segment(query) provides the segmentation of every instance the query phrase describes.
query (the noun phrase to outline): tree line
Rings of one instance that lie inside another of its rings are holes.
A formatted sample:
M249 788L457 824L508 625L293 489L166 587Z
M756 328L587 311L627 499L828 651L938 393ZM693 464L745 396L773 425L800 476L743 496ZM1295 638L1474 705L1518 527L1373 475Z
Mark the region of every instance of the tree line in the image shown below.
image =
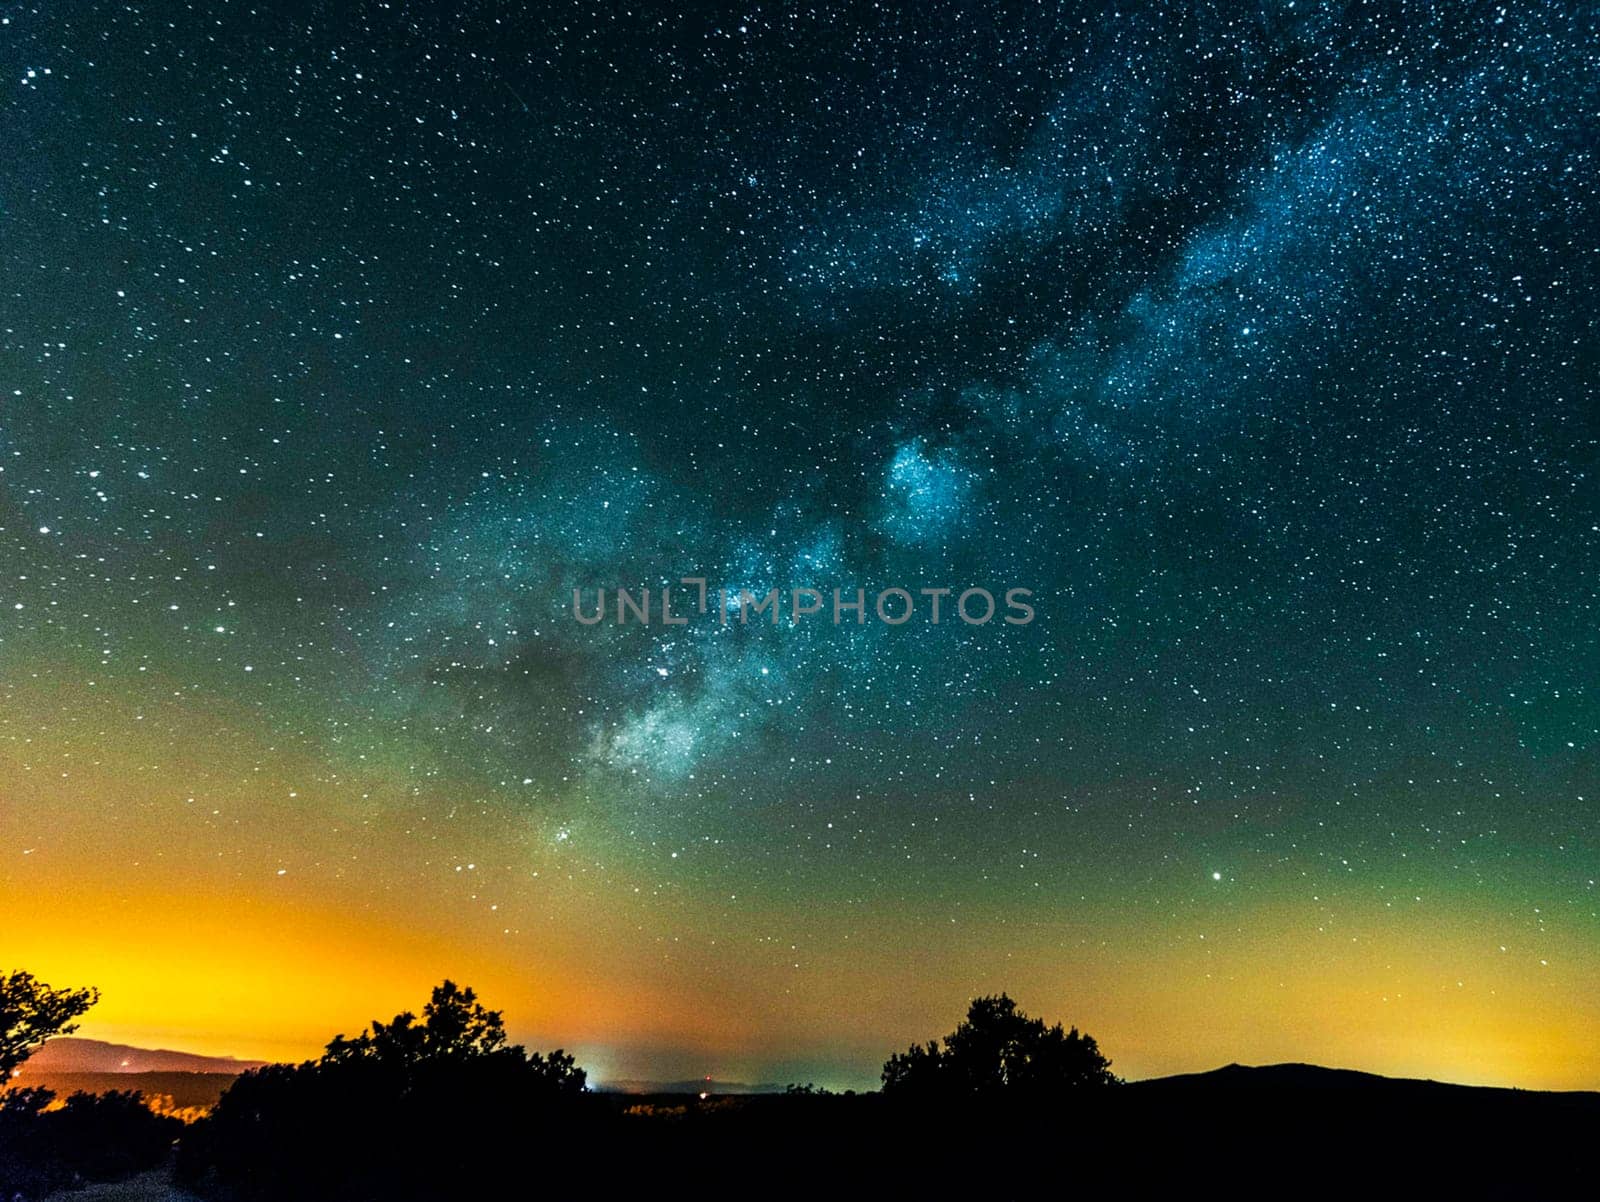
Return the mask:
M811 1125L836 1139L841 1106L880 1124L935 1108L949 1113L1024 1107L1107 1089L1119 1083L1092 1036L1028 1016L1005 994L977 998L951 1034L890 1056L882 1068L882 1094L858 1098L797 1087L757 1108L713 1103L695 1107L629 1108L587 1090L586 1072L565 1051L530 1052L507 1041L502 1013L485 1007L473 990L445 980L420 1010L373 1022L354 1037L336 1034L319 1057L297 1065L273 1064L239 1075L207 1116L189 1125L152 1114L134 1094L75 1095L58 1107L47 1089L11 1089L0 1095L0 1196L31 1198L58 1184L120 1176L173 1159L177 1179L203 1195L223 1199L434 1199L502 1191L508 1178L572 1185L592 1171L610 1179L697 1156L722 1163L753 1152L779 1128L791 1136ZM8 1079L45 1039L70 1032L98 997L93 989L53 989L25 972L0 977L0 1068ZM644 1124L630 1119L645 1112L684 1121Z

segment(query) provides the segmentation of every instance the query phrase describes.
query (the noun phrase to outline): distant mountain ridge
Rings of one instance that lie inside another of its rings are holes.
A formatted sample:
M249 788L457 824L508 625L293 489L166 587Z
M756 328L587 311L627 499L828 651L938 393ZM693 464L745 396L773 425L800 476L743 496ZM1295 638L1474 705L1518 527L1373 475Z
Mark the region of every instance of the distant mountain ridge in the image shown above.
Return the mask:
M1300 1091L1337 1092L1381 1090L1391 1092L1443 1091L1468 1096L1483 1096L1493 1094L1535 1095L1600 1100L1600 1094L1593 1091L1541 1091L1498 1086L1483 1086L1415 1078L1393 1077L1357 1070L1331 1068L1303 1063L1288 1063L1254 1066L1233 1063L1214 1070L1134 1081L1128 1084L1143 1090L1175 1091L1189 1089L1210 1091L1287 1092Z
M1251 1066L1234 1063L1213 1070L1131 1081L1127 1088L1149 1096L1192 1092L1238 1095L1364 1093L1394 1098L1422 1094L1466 1100L1502 1095L1561 1098L1600 1108L1600 1091L1544 1091L1387 1076L1369 1072L1298 1063ZM14 1082L25 1085L30 1078L67 1075L208 1074L231 1077L271 1062L138 1047L79 1037L60 1037L50 1040L24 1063ZM621 1079L595 1082L591 1087L598 1092L634 1095L764 1095L784 1093L788 1086L777 1083L744 1083L701 1078L673 1080Z
M17 1079L24 1082L30 1075L84 1073L105 1074L170 1073L174 1072L236 1075L269 1062L212 1056L160 1049L147 1049L90 1039L67 1036L50 1040L24 1062Z
M1126 1084L1140 1094L1163 1095L1191 1091L1219 1094L1287 1094L1357 1092L1387 1096L1404 1096L1416 1093L1484 1099L1497 1094L1537 1097L1571 1098L1600 1104L1600 1091L1546 1091L1497 1086L1482 1086L1414 1078L1392 1077L1370 1072L1291 1062L1256 1066L1234 1063L1211 1070L1131 1081ZM690 1095L704 1092L714 1095L753 1095L785 1093L787 1086L774 1083L752 1084L701 1079L669 1081L621 1080L599 1082L591 1087L600 1092L640 1095Z

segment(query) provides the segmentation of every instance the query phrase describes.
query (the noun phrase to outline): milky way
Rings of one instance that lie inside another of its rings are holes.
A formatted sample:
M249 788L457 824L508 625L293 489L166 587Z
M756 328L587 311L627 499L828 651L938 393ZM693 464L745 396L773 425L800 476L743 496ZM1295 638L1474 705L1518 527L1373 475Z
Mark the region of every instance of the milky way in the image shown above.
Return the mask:
M1132 4L625 12L579 5L474 8L8 7L0 41L10 151L0 169L0 613L0 881L7 904L46 889L140 940L171 915L129 896L151 874L201 903L371 917L332 942L384 960L391 926L539 964L504 1000L528 1037L576 1040L597 1066L809 1073L870 1084L876 1048L902 1046L983 988L1012 988L1030 1010L1088 1022L1128 1072L1279 1053L1476 1079L1600 1086L1595 954L1600 950L1596 282L1600 277L1596 14L1584 4ZM572 590L663 588L688 575L731 589L1030 588L1035 621L577 623ZM163 1029L244 1049L270 1012L238 1027L178 1013ZM96 980L91 944L49 940L43 924L16 944ZM357 1026L392 996L374 983L325 1022ZM149 1031L157 1002L134 999L116 1031Z

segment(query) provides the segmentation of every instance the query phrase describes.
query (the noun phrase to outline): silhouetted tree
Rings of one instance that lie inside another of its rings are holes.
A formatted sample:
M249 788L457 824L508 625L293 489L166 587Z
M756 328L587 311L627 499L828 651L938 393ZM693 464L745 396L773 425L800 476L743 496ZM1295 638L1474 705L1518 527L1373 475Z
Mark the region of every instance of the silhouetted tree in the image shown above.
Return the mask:
M912 1045L905 1053L892 1055L883 1067L882 1078L885 1095L919 1099L1041 1099L1063 1090L1112 1085L1117 1081L1093 1037L1025 1015L1008 995L975 998L965 1019L939 1044Z
M0 1085L8 1080L33 1051L51 1037L70 1033L78 1028L74 1021L98 1001L98 992L92 988L74 989L53 989L27 972L15 971L8 975L0 974Z
M501 1014L484 1009L471 988L462 989L449 980L434 989L419 1024L413 1012L403 1012L387 1023L375 1020L367 1030L353 1040L337 1034L327 1047L323 1062L338 1062L367 1059L398 1066L412 1066L443 1059L459 1059L488 1055L500 1050L506 1041Z
M17 1088L0 1092L0 1198L35 1197L81 1180L113 1180L157 1166L166 1159L183 1125L179 1120L151 1112L138 1092L74 1093L61 1106L54 1106L55 1094L44 1088Z
M55 1094L46 1088L4 1088L31 1053L50 1038L77 1030L76 1020L99 1000L94 988L55 989L25 971L0 974L0 1197L10 1198L17 1193L34 1196L81 1179L109 1180L155 1166L167 1156L181 1123L152 1113L139 1093L74 1094L54 1109Z
M513 1070L532 1092L540 1096L581 1095L586 1085L586 1072L559 1049L549 1054L527 1053L519 1046L506 1046L502 1014L484 1008L470 987L464 989L447 980L433 990L420 1023L412 1012L403 1012L387 1023L376 1021L355 1040L337 1034L318 1063L323 1066L362 1063L377 1066L410 1082L420 1076L438 1076L442 1066L453 1066L457 1072L496 1066Z
M212 1114L192 1129L181 1146L180 1171L191 1180L211 1176L243 1197L430 1199L460 1194L506 1173L524 1156L526 1142L536 1131L548 1134L566 1124L583 1098L586 1076L570 1056L558 1050L544 1055L507 1045L501 1014L482 1007L473 991L447 981L435 989L420 1018L408 1011L387 1022L375 1021L354 1039L336 1035L320 1059L295 1066L273 1065L242 1075L222 1096Z

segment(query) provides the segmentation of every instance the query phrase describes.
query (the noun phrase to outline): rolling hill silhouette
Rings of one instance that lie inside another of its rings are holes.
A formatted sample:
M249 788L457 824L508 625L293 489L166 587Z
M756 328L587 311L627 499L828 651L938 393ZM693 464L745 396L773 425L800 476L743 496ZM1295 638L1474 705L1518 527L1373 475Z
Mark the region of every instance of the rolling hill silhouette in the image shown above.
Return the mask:
M40 1074L87 1073L214 1073L236 1075L249 1069L262 1066L265 1061L212 1056L160 1049L148 1049L67 1035L50 1040L24 1062L19 1078Z
M1214 1070L1129 1082L1137 1090L1158 1092L1191 1090L1198 1093L1235 1092L1267 1093L1324 1092L1353 1093L1422 1099L1490 1102L1513 1098L1566 1099L1577 1104L1600 1105L1600 1093L1589 1091L1534 1091L1502 1087L1472 1085L1423 1079L1390 1077L1368 1072L1299 1063L1250 1066L1233 1063Z

